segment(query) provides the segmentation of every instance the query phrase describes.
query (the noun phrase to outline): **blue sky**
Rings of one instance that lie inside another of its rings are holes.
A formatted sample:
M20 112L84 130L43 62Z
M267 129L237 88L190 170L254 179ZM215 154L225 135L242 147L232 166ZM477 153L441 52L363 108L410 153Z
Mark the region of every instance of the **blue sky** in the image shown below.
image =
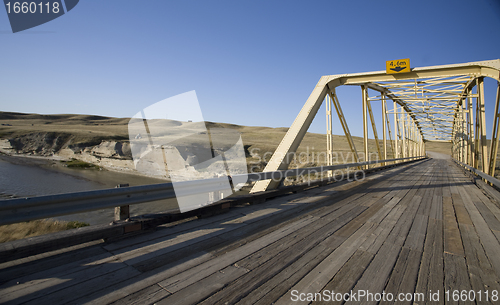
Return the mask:
M385 70L385 60L410 58L412 67L458 63L500 58L500 5L499 0L453 1L198 1L81 0L75 8L64 16L32 29L12 34L6 11L0 9L0 110L36 113L65 113L94 114L118 117L130 117L142 109L163 99L195 89L205 120L256 126L289 127L322 75ZM352 133L361 136L361 92L359 88L349 88L338 92ZM323 107L311 127L312 132L325 133L325 115ZM487 84L486 98L492 103L495 94L494 81ZM334 134L341 134L340 124L334 123Z

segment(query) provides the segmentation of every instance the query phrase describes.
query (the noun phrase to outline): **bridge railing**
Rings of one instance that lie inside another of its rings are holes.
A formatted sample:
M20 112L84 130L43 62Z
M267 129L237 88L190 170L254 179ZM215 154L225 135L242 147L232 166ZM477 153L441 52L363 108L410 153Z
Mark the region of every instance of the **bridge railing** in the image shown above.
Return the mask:
M457 160L453 158L452 159L453 161L471 172L485 180L485 181L490 183L494 186L500 189L500 180L493 177L477 169Z
M157 184L99 190L32 197L9 199L0 201L0 225L10 224L14 223L93 211L107 208L122 207L130 205L175 198L175 191L172 183ZM352 163L296 169L292 169L268 172L252 173L243 176L247 177L247 183L256 181L274 179L282 179L288 177L298 176L361 166L381 163L416 160L424 158L425 156L412 157ZM176 189L188 190L190 195L222 190L227 186L228 177L221 177L209 179L179 182L175 184ZM232 176L233 179L240 176Z

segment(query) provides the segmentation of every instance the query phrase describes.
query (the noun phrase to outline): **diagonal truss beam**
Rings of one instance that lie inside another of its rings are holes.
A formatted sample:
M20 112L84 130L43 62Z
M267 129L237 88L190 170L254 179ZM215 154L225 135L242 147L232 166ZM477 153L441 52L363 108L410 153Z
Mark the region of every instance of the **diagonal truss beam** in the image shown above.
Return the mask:
M355 159L355 163L360 162L358 154L348 126L346 121L342 110L336 94L334 89L329 94L335 108L338 116L345 135L352 153Z

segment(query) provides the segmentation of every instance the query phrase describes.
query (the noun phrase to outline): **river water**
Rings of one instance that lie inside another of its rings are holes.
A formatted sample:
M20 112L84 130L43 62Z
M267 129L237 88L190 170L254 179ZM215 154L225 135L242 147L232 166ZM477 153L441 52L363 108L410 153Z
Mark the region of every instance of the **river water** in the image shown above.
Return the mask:
M0 161L0 194L13 195L19 197L26 197L57 194L111 188L119 184L127 183L131 186L168 182L163 180L124 173L103 170L67 168L57 161L19 157L11 157L1 156ZM56 219L69 221L73 220L86 222L92 224L110 223L113 219L113 208L90 212L56 217ZM156 213L176 208L178 207L176 201L172 199L142 204L131 205L131 216Z

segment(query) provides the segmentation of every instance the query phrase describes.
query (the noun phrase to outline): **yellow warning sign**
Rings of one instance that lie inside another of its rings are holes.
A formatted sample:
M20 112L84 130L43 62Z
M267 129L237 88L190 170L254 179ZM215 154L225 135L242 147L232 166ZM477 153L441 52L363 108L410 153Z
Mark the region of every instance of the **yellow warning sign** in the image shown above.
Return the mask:
M386 61L386 73L388 74L392 74L410 72L410 59L408 58L406 59L400 59L396 60Z

